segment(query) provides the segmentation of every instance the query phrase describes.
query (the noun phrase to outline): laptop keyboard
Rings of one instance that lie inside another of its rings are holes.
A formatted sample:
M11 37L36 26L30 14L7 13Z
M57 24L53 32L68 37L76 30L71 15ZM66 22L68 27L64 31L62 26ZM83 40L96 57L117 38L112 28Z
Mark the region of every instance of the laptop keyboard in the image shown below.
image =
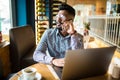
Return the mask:
M63 67L60 67L52 66L59 78L61 79Z

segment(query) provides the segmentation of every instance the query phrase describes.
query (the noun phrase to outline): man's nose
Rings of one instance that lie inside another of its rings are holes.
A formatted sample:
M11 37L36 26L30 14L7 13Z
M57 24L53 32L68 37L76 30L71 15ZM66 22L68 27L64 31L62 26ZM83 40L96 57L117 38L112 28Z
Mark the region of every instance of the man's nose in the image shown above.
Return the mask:
M60 23L62 22L62 19L59 17L55 20Z

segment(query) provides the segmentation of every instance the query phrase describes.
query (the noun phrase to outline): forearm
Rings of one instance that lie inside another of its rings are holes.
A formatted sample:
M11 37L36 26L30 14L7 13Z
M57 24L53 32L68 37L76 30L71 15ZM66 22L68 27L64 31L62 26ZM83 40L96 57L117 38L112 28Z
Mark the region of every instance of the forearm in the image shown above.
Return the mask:
M33 59L37 62L39 62L47 64L51 64L51 62L53 58L54 57L49 57L51 56L45 55L47 54L40 51L35 51L33 57Z
M46 30L42 36L42 37L39 44L38 45L35 51L34 52L33 59L38 62L46 63L47 64L51 64L52 57L48 56L46 53L48 45L47 46L47 42L48 34L49 30Z

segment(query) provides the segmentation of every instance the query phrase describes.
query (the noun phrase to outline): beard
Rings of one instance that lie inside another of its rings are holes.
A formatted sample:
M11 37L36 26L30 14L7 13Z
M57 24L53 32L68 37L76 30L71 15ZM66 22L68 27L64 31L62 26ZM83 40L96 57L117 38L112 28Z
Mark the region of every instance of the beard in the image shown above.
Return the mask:
M62 31L62 27L57 27L59 26L55 27L60 31Z
M59 23L58 24L57 22L56 27L59 31L62 31L62 25Z

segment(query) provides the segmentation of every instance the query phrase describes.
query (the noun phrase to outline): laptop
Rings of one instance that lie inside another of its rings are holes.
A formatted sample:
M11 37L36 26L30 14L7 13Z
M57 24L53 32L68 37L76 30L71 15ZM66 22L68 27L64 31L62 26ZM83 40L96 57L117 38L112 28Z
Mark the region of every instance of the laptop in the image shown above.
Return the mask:
M61 68L57 68L57 70L55 66L54 68L56 72L60 78L62 80L77 80L90 77L101 75L103 75L107 73L109 65L113 56L114 52L116 48L116 46L112 46L112 47L94 48L87 49L71 50L67 50L66 52L65 59L65 63L63 69Z

